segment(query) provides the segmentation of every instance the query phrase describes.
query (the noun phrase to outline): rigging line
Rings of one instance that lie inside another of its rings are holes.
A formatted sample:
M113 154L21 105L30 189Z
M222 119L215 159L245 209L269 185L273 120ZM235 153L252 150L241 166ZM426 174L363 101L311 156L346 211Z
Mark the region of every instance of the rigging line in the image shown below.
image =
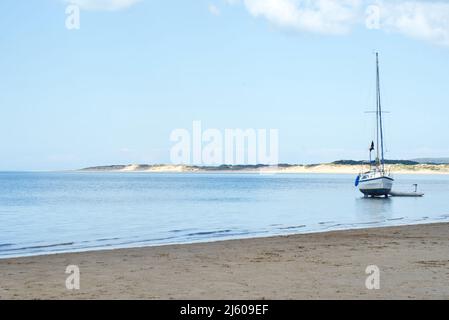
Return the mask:
M383 130L384 140L383 138L384 144L384 151L386 155L389 151L387 141L388 143L388 139L384 138L389 136L388 135L387 133L388 123L390 122L386 121L386 118L383 118Z
M377 60L377 68L378 88L378 102L379 118L380 134L381 142L382 170L384 170L385 161L384 160L384 152L383 133L382 113L381 99L380 80L380 76L378 58L378 53L376 54Z

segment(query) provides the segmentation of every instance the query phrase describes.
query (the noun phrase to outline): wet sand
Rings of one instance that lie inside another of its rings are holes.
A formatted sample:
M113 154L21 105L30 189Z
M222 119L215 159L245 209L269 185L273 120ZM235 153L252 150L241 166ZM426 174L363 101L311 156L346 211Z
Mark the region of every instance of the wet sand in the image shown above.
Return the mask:
M7 299L449 299L449 224L429 224L424 225L393 227L239 240L199 244L179 245L51 255L0 260L0 299ZM81 273L80 290L68 291L65 283L68 276L65 272L68 265L78 265ZM377 265L380 271L380 290L368 290L364 284L368 275L364 272L369 265Z

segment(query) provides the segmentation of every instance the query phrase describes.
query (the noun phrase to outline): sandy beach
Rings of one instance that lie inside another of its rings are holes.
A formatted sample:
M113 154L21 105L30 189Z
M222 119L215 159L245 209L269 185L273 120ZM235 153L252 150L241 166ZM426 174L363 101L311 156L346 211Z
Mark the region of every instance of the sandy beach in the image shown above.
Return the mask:
M0 299L7 299L397 299L449 299L449 224L419 225L357 230L216 242L199 244L179 245L51 255L0 260ZM68 275L64 273L68 265L79 265L81 275L80 290L70 291L66 289L65 282ZM369 265L377 265L380 271L380 290L368 290L364 284L368 275L364 272Z

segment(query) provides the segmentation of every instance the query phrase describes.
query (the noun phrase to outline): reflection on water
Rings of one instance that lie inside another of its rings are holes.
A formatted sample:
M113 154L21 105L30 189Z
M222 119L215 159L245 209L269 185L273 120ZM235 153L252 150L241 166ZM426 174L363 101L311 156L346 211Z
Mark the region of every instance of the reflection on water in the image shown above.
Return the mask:
M362 197L356 199L355 203L356 205L356 209L357 215L361 215L365 217L369 217L374 221L380 221L384 220L391 219L393 215L392 214L393 198L366 198L362 196Z
M293 174L264 176L256 174L150 174L126 173L0 173L0 257L5 257L58 252L206 241L296 233L316 232L343 229L441 221L449 221L449 207L446 199L449 192L449 176L396 176L395 190L408 190L413 183L419 183L421 191L427 194L422 198L365 198L353 185L353 175L327 175Z

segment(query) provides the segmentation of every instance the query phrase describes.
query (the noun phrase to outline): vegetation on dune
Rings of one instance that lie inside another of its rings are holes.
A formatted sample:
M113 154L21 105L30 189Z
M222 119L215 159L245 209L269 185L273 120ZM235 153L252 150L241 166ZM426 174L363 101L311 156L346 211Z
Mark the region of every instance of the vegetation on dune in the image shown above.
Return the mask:
M370 161L366 161L346 160L338 160L340 161L336 161L332 162L332 164L341 165L369 165ZM418 162L410 160L385 160L385 164L389 164L390 165L394 164L411 166L420 164ZM374 166L375 162L375 161L370 162L372 163Z

